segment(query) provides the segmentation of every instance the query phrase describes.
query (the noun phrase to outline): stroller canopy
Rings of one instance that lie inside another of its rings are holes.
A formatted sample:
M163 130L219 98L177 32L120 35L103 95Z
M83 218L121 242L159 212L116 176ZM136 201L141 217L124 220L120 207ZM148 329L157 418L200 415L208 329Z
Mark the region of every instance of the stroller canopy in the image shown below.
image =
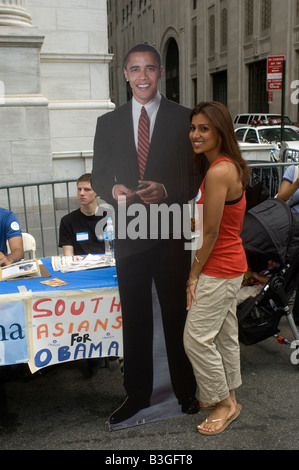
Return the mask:
M298 254L299 248L299 218L291 212L290 208L284 201L273 198L269 198L251 209L245 214L243 227L241 236L248 260L249 267L254 270L258 271L264 268L262 264L266 258L267 260L271 259L282 264L291 261L294 256Z

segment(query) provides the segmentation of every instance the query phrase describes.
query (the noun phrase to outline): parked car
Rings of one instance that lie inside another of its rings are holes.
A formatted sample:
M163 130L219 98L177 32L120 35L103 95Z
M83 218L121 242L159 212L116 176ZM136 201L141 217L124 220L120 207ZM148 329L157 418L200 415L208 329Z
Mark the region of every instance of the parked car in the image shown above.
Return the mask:
M251 125L252 123L260 125L275 124L281 124L281 115L277 114L253 113L248 113L246 114L240 114L236 115L233 122L234 124L234 128L236 129L245 125ZM294 124L288 116L285 116L284 124L290 126L297 132L299 132L299 128L296 126Z
M273 148L271 151L272 160L277 161L280 159L281 141L281 125L265 126L246 126L235 129L235 131L241 150L246 144L246 149L248 149L248 144L273 144ZM284 141L283 150L286 150L286 160L289 159L299 163L299 134L291 126L284 126Z

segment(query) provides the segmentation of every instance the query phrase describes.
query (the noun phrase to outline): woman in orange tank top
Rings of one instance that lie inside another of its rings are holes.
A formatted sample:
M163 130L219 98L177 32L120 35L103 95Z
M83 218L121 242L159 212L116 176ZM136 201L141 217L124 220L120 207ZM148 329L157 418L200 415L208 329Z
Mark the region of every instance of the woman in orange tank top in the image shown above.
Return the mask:
M198 386L201 408L213 408L211 415L197 427L200 433L211 435L220 433L240 414L241 406L236 402L235 389L241 385L239 341L238 343L238 323L236 315L236 299L244 273L247 269L246 257L240 236L246 207L245 188L249 181L250 173L246 161L242 158L234 131L230 114L225 106L216 102L204 102L196 106L191 114L190 139L193 145L194 155L200 172L206 158L210 165L199 191L197 203L203 205L202 244L196 251L187 284L187 304L188 316L185 327L184 338L185 349L193 367Z

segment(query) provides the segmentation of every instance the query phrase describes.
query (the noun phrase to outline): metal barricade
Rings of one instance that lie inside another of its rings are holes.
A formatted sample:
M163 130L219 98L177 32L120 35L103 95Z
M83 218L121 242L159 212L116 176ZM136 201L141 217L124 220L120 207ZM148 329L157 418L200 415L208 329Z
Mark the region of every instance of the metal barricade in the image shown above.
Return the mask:
M27 232L32 234L36 240L37 250L37 257L44 257L59 254L58 241L58 233L60 221L62 216L70 212L73 208L78 207L78 201L76 195L76 183L77 179L70 179L66 180L57 180L32 183L18 184L6 186L0 185L0 205L14 212L18 216L22 231Z
M287 167L299 163L289 162L279 163L253 163L249 164L251 171L258 175L265 185L269 190L271 197L274 197L277 193L279 189L282 179Z
M0 206L8 209L14 212L18 217L22 230L32 234L36 240L37 247L36 252L38 257L44 257L62 253L58 246L59 228L60 221L63 216L79 206L77 196L76 179L46 181L34 183L17 184L8 186L0 185ZM294 164L294 162L286 162L284 163L249 163L251 171L256 173L261 178L265 185L270 190L270 194L273 198L277 193L281 183L282 177L287 167Z

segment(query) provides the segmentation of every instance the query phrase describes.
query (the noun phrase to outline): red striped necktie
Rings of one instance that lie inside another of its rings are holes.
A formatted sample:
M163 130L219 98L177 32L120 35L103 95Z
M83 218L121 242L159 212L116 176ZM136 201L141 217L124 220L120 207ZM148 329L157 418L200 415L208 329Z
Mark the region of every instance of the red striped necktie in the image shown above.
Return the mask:
M138 132L138 158L140 174L140 178L143 179L149 150L149 119L145 107L142 107L139 121Z

